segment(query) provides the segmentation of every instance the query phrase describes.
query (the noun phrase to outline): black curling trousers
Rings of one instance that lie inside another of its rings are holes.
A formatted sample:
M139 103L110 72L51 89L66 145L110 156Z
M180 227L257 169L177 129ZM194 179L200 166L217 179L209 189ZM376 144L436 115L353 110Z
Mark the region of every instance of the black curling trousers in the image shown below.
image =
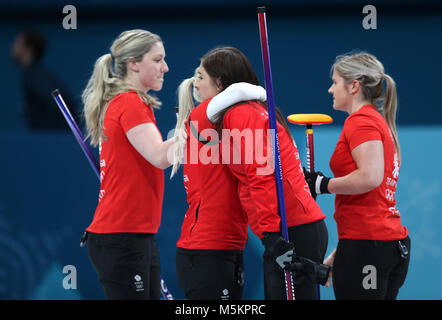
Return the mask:
M146 300L144 299L159 300L161 297L160 286L160 266L159 251L155 243L154 234L140 233L121 233L97 234L89 232L87 240L88 255L97 273L105 292L106 298L112 300Z
M319 263L323 263L324 257L327 249L328 241L328 231L324 221L320 220L312 223L292 227L288 228L289 238L294 244L295 248L295 253L300 256L310 259ZM274 260L264 255L263 267L264 269L264 288L266 300L286 300L286 290L284 273ZM318 300L319 296L318 285L309 281L310 280L298 271L294 278L294 282L295 300Z
M411 242L409 237L404 238L400 243L408 249L408 255L405 256L401 253L398 241L361 240L347 239L343 239L339 240L334 261L333 270L333 286L336 300L392 300L396 299L400 288L403 284L407 275L410 258L410 250Z
M243 255L242 251L230 250L202 250L178 248L176 256L176 267L179 285L184 291L187 299L192 300L242 300L244 282L243 259Z

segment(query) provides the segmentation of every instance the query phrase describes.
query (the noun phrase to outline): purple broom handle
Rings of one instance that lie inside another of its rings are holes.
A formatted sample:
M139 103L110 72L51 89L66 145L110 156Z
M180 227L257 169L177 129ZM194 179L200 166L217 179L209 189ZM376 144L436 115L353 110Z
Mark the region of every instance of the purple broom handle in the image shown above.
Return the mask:
M269 125L272 132L272 142L275 164L275 173L278 197L279 211L281 218L281 231L284 238L288 241L288 232L287 227L285 205L282 178L282 173L280 157L279 142L277 128L276 115L272 79L269 51L267 34L267 30L265 18L265 7L259 7L258 10L260 29L261 43L262 54L265 76L265 83L269 117Z
M57 89L52 92L52 95L59 108L77 140L99 180L101 181L99 169L99 165L91 150L89 146L85 141L84 137L82 133L65 103L58 89ZM169 291L163 279L160 277L160 290L165 300L173 300L173 296Z
M81 147L89 162L97 176L100 180L99 166L90 148L86 143L83 135L77 124L72 116L63 99L58 89L57 89L52 92L52 95L60 109L64 117Z
M257 7L262 57L264 70L269 118L269 126L272 133L272 143L275 166L275 175L278 203L278 209L281 220L280 227L283 238L287 241L289 240L285 205L280 154L276 117L276 113L274 99L271 68L268 42L265 7ZM287 300L294 300L295 298L292 274L288 271L284 271L284 275L285 279Z

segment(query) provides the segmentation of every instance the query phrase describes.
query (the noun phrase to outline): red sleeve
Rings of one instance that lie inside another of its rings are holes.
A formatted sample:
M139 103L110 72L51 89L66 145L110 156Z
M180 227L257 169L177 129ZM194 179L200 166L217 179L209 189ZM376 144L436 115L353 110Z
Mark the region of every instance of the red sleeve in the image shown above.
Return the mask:
M346 120L345 127L345 136L347 140L351 150L352 150L359 145L367 141L374 140L382 140L382 136L378 126L376 123L376 119L364 114L356 114L351 116Z
M144 123L156 123L154 115L151 107L145 104L138 96L135 92L128 92L121 100L121 107L122 109L120 117L120 122L122 127L125 132L138 125Z
M231 138L229 143L231 152L230 156L229 167L232 172L240 181L240 197L241 203L248 217L250 227L255 234L261 239L264 232L272 232L279 231L280 219L278 212L278 206L275 177L274 174L274 162L272 154L270 137L268 135L268 120L264 116L260 116L261 111L258 112L253 106L245 104L232 108L226 115L224 119L224 129L229 129ZM234 157L240 155L240 161Z

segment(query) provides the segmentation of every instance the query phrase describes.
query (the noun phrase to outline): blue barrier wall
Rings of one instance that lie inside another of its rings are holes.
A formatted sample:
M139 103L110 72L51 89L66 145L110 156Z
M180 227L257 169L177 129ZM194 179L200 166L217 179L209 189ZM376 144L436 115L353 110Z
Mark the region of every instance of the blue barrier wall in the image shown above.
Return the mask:
M2 92L0 126L1 168L0 205L0 299L100 299L104 296L85 249L78 246L81 234L91 221L98 197L98 181L72 134L48 132L32 133L24 129L20 114L21 96L19 71L9 59L9 49L15 34L25 26L35 27L46 34L49 44L44 63L60 74L78 101L97 57L107 52L112 41L123 29L144 28L160 34L164 40L169 68L163 90L157 94L164 106L155 114L164 137L174 125L175 119L172 109L176 104L176 89L181 80L191 75L204 52L217 45L231 45L243 50L250 59L262 84L263 78L255 4L251 1L226 7L215 1L214 8L201 6L200 1L191 1L184 14L165 5L154 8L153 13L146 5L137 10L136 1L124 2L131 5L116 13L111 6L93 7L94 1L78 2L78 30L64 30L61 25L63 3L43 2L40 8L18 7L21 1L14 1L0 11L0 59L4 76L0 78ZM414 1L403 1L400 6L387 6L385 1L379 1L377 30L365 30L362 26L364 2L339 1L334 5L321 1L265 2L269 11L267 17L276 103L286 115L301 112L322 112L331 114L335 120L333 125L320 127L315 131L316 167L329 175L328 162L346 115L331 110L331 98L327 91L330 84L329 69L336 55L355 49L367 50L377 55L398 84L399 102L398 124L403 156L397 199L403 222L409 229L412 242L410 271L405 285L399 295L399 299L442 299L441 276L436 271L441 264L442 241L437 236L438 227L442 222L438 210L441 204L441 184L442 98L441 61L442 10L436 2L426 1L427 6L417 6ZM185 298L178 287L175 269L175 245L180 233L180 225L186 209L185 193L180 176L166 182L162 224L157 237L161 252L162 275L175 298ZM244 299L263 299L261 259L262 245L251 233L245 251L246 284ZM324 195L317 200L325 213L330 236L328 254L337 243L336 228L333 218L333 195ZM77 271L77 289L66 290L63 286L63 268L69 265L75 266ZM304 129L292 127L299 149L304 157ZM332 288L322 288L322 299L334 299ZM164 174L169 177L170 168Z

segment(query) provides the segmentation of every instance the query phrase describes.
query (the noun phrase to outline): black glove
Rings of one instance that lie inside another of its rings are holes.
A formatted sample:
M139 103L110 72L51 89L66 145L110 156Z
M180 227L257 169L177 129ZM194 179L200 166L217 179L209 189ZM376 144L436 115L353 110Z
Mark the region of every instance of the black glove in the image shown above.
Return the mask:
M293 263L294 251L294 247L293 243L287 241L281 236L279 232L273 232L269 233L264 233L264 237L262 238L262 242L265 248L264 256L271 257L269 258L274 259L277 264L283 269L289 264Z
M330 178L326 177L321 173L323 172L310 172L305 169L305 167L303 167L305 179L308 185L313 198L316 199L317 194L330 193L328 190L328 186Z
M324 286L327 281L330 270L330 266L318 263L309 259L300 256L296 256L291 264L286 265L285 270L297 273L297 274L301 273L305 275L310 281L310 282L317 283Z

